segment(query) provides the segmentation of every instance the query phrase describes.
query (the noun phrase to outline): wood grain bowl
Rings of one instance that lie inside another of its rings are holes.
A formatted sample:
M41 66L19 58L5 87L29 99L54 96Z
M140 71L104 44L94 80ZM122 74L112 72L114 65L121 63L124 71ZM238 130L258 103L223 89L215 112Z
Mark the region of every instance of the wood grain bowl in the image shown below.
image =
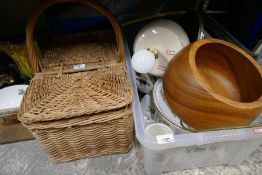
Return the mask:
M260 65L250 56L247 53L236 46L225 41L216 39L204 39L195 42L182 49L170 62L165 73L163 81L164 94L167 102L171 108L181 119L184 122L193 128L199 130L233 127L249 125L262 110L262 71Z

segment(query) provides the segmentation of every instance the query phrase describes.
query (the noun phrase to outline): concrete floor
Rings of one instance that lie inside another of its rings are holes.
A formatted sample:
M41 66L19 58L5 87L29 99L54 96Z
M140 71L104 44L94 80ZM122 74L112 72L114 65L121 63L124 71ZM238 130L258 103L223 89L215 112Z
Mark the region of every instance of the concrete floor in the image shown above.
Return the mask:
M143 159L140 153L139 145L134 146L128 154L118 154L93 158L89 158L60 164L56 164L50 161L47 155L35 140L25 141L0 145L0 175L94 175L102 175L104 174L109 175L113 174L134 175L144 175L143 164ZM202 168L167 173L165 174L172 175L236 175L262 175L262 144L251 156L239 166L221 166Z

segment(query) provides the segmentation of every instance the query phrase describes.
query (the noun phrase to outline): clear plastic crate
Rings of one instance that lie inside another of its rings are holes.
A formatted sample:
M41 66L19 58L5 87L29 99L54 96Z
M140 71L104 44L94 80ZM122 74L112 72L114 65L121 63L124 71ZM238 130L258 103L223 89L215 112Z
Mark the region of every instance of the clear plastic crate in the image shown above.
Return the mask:
M145 134L145 130L150 123L146 121L145 117L143 115L136 86L135 73L131 67L131 57L127 42L125 45L127 62L134 92L133 107L136 137L142 146L142 152L144 159L144 168L146 174L160 174L163 172L178 171L178 170L212 166L217 165L240 165L262 142L262 127L244 128L239 129L223 130L196 133L182 132L177 132L177 128L173 126L169 126L174 132L172 141L165 143L159 143L156 137L150 137ZM262 114L252 123L262 123Z

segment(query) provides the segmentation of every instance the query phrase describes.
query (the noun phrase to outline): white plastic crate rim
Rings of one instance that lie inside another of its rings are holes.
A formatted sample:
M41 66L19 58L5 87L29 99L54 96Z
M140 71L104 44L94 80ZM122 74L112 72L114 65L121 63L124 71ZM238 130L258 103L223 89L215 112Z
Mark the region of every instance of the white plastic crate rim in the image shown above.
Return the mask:
M143 116L140 105L140 103L136 86L135 73L132 69L130 59L131 58L128 46L127 47L127 43L125 46L128 66L130 72L132 85L134 90L133 107L135 126L136 136L140 143L144 146L151 149L158 150L162 150L170 148L182 147L184 146L201 145L211 143L230 141L251 139L262 138L262 127L246 128L227 130L212 131L195 133L191 133L176 135L174 135L174 141L164 144L158 144L156 137L149 137L145 135L145 128L146 128Z
M146 174L155 175L160 174L163 172L176 171L186 169L219 165L238 165L250 155L262 142L262 127L258 127L237 129L213 131L196 133L186 133L161 136L160 139L164 139L164 142L158 141L159 137L150 137L144 134L147 126L141 108L136 85L135 74L131 67L129 48L125 45L126 49L127 63L131 77L132 85L134 88L133 109L135 124L136 137L141 144L143 149L142 153L144 158L144 169ZM262 123L262 116L261 116L253 123Z

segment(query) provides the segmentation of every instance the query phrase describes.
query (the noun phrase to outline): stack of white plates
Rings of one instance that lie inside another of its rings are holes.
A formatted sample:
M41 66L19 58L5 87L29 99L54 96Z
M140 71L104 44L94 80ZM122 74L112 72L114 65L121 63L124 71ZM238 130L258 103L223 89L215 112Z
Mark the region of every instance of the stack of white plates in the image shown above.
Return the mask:
M180 119L171 109L166 102L165 99L163 91L163 86L162 79L159 79L155 84L153 92L153 98L155 106L159 113L160 118L161 117L170 124L174 126L178 130L181 132L189 132L186 130L192 130L190 131L194 130L188 126L180 120Z

